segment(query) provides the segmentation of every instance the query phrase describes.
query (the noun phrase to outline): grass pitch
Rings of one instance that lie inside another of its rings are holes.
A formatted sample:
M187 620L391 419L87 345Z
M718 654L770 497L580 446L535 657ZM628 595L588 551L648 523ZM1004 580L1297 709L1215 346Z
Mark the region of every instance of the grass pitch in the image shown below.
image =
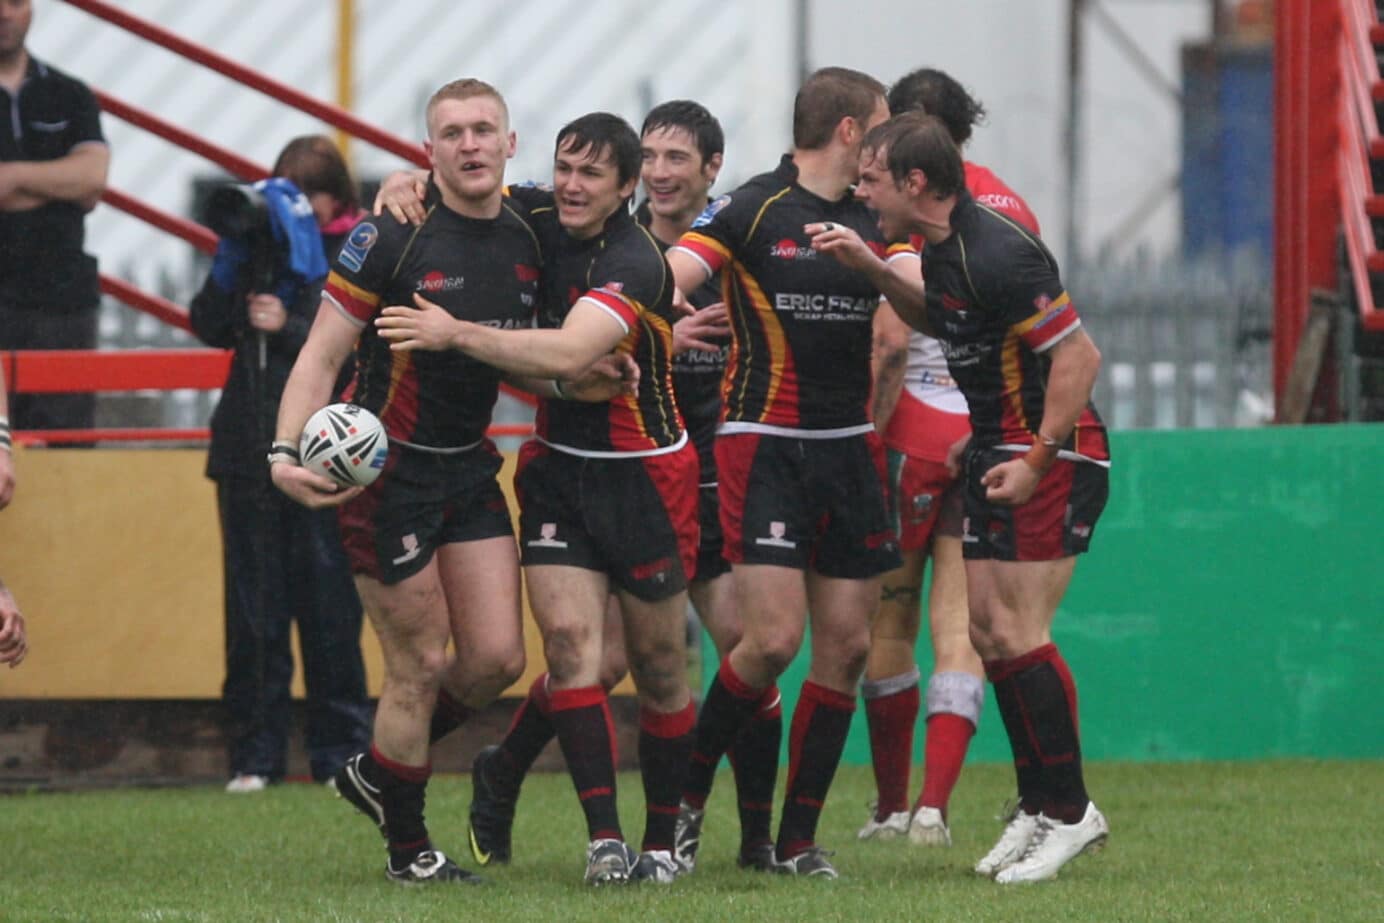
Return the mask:
M486 888L400 888L384 880L382 844L369 822L318 786L291 783L258 795L229 796L214 788L15 795L0 799L0 921L190 921L401 921L641 921L798 920L811 921L1086 920L1378 920L1384 917L1384 762L1288 762L1089 765L1089 786L1113 828L1106 851L1074 861L1054 883L1006 888L976 877L969 869L1000 832L994 817L1013 784L1007 766L967 767L952 803L953 849L924 850L901 843L855 842L873 786L867 767L841 770L819 832L844 877L833 883L742 873L733 865L737 833L730 776L723 771L712 797L697 872L673 885L591 889L582 885L584 832L571 784L564 775L535 775L526 785L515 828L515 864L488 871ZM428 815L436 844L469 866L465 837L469 778L439 774L430 787ZM622 816L631 840L643 829L639 777L624 773L619 779Z

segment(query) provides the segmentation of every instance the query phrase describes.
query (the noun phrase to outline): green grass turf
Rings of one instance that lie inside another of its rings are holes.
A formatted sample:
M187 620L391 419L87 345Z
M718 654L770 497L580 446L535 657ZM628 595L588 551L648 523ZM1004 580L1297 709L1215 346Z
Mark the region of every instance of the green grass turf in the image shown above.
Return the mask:
M593 890L582 885L583 831L575 796L565 775L535 775L526 785L515 828L515 864L489 872L487 888L400 888L384 880L382 844L370 823L318 786L291 783L258 795L228 796L216 788L30 794L0 797L0 920L9 921L524 921L640 921L793 920L817 921L1076 920L1384 920L1384 762L1285 762L1089 765L1087 781L1113 828L1109 847L1098 855L1079 858L1054 883L1006 888L976 877L969 868L999 834L995 816L1012 784L1009 769L994 765L967 767L952 803L954 849L925 851L902 843L856 843L854 836L873 788L868 768L842 769L826 809L819 840L835 850L841 880L828 882L749 874L734 868L736 827L730 777L723 771L711 803L696 875L672 885ZM464 846L469 778L439 774L431 787L428 812L435 843L470 865ZM620 777L620 807L632 840L643 827L638 776Z

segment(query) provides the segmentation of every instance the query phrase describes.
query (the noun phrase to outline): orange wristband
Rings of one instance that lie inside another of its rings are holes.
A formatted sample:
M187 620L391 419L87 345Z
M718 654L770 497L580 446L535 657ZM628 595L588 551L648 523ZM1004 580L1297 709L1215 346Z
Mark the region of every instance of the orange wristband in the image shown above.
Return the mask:
M1049 471L1057 459L1059 450L1057 445L1046 440L1042 440L1031 447L1021 458L1026 464L1041 476Z

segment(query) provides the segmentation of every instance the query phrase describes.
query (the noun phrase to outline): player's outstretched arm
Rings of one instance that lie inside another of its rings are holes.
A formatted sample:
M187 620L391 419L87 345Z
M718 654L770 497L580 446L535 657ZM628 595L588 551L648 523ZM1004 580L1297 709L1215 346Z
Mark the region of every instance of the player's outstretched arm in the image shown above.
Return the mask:
M626 333L623 324L601 308L584 299L573 306L561 328L501 330L453 318L443 309L415 293L416 308L401 306L387 306L375 320L378 332L396 350L423 349L427 350L458 349L507 373L526 377L573 380L581 376L600 357L612 351Z
M554 378L537 378L506 374L505 381L512 386L546 399L557 399L596 403L603 403L622 395L634 397L638 392L640 371L633 357L625 353L613 352L599 358L581 375L574 379L561 381Z
M916 253L908 250L887 260L877 255L854 229L830 221L806 224L803 229L810 235L813 249L831 255L845 266L863 273L906 323L926 334L933 335L925 315L924 289L920 266Z
M274 441L296 450L303 429L310 415L328 404L342 364L353 349L359 336L359 327L345 316L330 300L323 299L313 326L289 376L281 400ZM362 488L343 488L332 480L300 466L289 452L271 454L270 472L272 483L296 502L311 508L340 505L360 493Z

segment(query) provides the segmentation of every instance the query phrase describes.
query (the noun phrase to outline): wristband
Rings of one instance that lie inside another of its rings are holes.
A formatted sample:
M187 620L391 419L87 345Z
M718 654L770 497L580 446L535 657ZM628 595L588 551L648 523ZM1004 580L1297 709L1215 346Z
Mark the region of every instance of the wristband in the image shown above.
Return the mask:
M1020 458L1041 477L1046 474L1058 458L1058 444L1054 441L1047 440L1040 436L1040 441L1034 445Z
M8 417L0 416L0 450L8 452L12 450L12 436Z
M282 454L291 457L295 462L301 460L299 449L295 444L285 441L273 441L270 447L270 454Z
M551 383L552 390L556 398L566 400L568 395L563 391L561 383L559 379L554 378Z
M277 463L281 463L299 466L301 462L300 455L298 448L289 442L276 441L271 444L267 458L267 462L270 468Z

